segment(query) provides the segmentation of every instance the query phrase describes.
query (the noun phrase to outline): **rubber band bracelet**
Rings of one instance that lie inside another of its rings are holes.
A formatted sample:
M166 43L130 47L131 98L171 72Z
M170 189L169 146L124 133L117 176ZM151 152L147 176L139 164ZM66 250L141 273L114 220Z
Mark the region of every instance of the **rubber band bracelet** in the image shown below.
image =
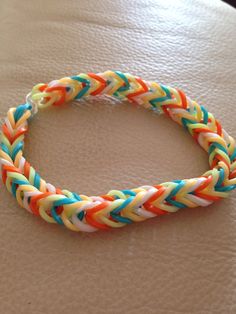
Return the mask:
M48 84L39 84L34 86L25 103L9 110L2 126L0 158L3 182L10 193L14 195L20 205L32 213L40 216L49 223L57 223L75 231L93 232L99 229L106 229L122 227L133 222L138 222L153 217L175 212L181 208L203 206L207 206L220 199L227 197L230 191L236 188L236 151L234 139L223 129L218 121L205 108L189 98L180 90L144 80L130 74L117 71L107 71L99 74L91 73L68 77L53 81ZM45 108L52 105L59 106L63 103L89 96L103 95L102 94L125 100L155 111L164 113L174 121L183 126L209 155L210 170L197 178L170 181L152 186L147 185L127 190L111 190L106 195L94 196L80 195L70 191L57 188L43 180L35 170L23 156L24 137L28 129L28 120L36 114L38 108Z

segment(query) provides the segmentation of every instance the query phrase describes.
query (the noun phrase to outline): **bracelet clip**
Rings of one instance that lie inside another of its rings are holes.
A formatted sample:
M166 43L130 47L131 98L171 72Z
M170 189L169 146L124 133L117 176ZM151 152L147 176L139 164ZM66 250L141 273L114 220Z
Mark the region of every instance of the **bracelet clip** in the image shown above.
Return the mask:
M26 99L26 103L31 105L32 109L31 110L32 117L33 116L38 112L38 101L32 99L32 92L31 92L27 94Z

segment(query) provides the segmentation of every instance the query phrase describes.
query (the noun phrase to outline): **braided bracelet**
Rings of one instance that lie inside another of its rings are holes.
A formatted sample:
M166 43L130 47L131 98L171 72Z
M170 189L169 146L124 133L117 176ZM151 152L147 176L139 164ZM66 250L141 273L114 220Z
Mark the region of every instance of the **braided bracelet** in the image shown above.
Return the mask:
M2 127L0 158L3 182L10 193L14 195L20 205L32 213L40 216L49 223L57 223L75 231L93 232L99 229L105 229L121 227L134 222L142 221L148 218L175 212L181 208L201 206L207 206L215 201L228 196L229 192L236 187L236 151L234 139L223 129L218 121L205 108L189 98L180 90L144 80L131 74L114 71L108 71L97 74L91 73L54 80L48 84L39 84L34 86L25 103L9 110ZM127 190L111 190L106 195L94 196L79 195L73 192L57 188L43 180L35 170L23 156L24 137L28 129L28 119L37 113L38 108L45 108L52 105L57 106L72 100L78 100L83 97L101 95L103 94L128 101L167 115L173 120L183 126L209 155L210 170L197 178L177 180L151 186L147 185Z

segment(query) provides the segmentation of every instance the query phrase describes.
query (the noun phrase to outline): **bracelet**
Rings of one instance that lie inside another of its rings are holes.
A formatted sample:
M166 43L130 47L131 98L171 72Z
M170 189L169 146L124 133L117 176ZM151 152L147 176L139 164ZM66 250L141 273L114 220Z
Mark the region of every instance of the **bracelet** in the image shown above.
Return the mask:
M144 80L130 74L117 71L107 71L99 74L91 73L68 77L53 81L48 84L39 84L33 87L31 93L27 95L26 102L15 108L10 108L3 123L0 150L0 156L2 179L8 191L14 195L20 206L32 213L40 216L49 223L57 223L75 231L93 232L99 229L106 229L122 227L133 222L139 222L149 218L175 212L181 208L203 206L207 206L215 201L228 196L230 191L236 188L236 151L234 139L223 129L218 121L201 105L187 97L181 90ZM63 103L89 96L94 96L103 94L137 104L158 113L164 113L174 121L183 126L209 155L210 170L197 178L178 180L155 185L147 185L127 190L111 190L106 195L94 196L80 195L64 189L62 190L43 180L35 170L23 156L24 137L28 129L28 120L36 114L39 108L45 108L52 105L59 106Z

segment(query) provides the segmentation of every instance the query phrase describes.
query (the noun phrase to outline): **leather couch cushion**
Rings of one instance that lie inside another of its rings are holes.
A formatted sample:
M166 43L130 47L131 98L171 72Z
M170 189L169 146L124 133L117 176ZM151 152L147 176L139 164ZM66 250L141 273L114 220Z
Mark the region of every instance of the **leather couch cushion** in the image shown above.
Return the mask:
M236 233L235 192L230 198L206 208L184 209L175 214L151 220L107 233L83 234L73 233L57 226L47 224L19 207L13 197L0 185L0 265L1 269L0 292L0 312L8 314L23 313L97 313L157 314L192 313L197 314L236 313ZM4 116L8 108L22 103L25 96L35 84L83 72L100 72L109 69L115 69L139 75L146 79L181 88L191 97L208 108L221 121L223 126L232 136L236 137L235 118L236 39L235 35L236 15L234 9L220 1L121 0L117 1L35 0L0 0L0 91L1 95L0 116ZM25 147L25 156L45 179L59 187L86 194L102 194L113 188L119 189L130 188L145 184L155 184L170 180L198 176L208 169L208 158L204 151L196 145L185 131L162 116L153 115L147 111L102 98L41 111L31 124Z

